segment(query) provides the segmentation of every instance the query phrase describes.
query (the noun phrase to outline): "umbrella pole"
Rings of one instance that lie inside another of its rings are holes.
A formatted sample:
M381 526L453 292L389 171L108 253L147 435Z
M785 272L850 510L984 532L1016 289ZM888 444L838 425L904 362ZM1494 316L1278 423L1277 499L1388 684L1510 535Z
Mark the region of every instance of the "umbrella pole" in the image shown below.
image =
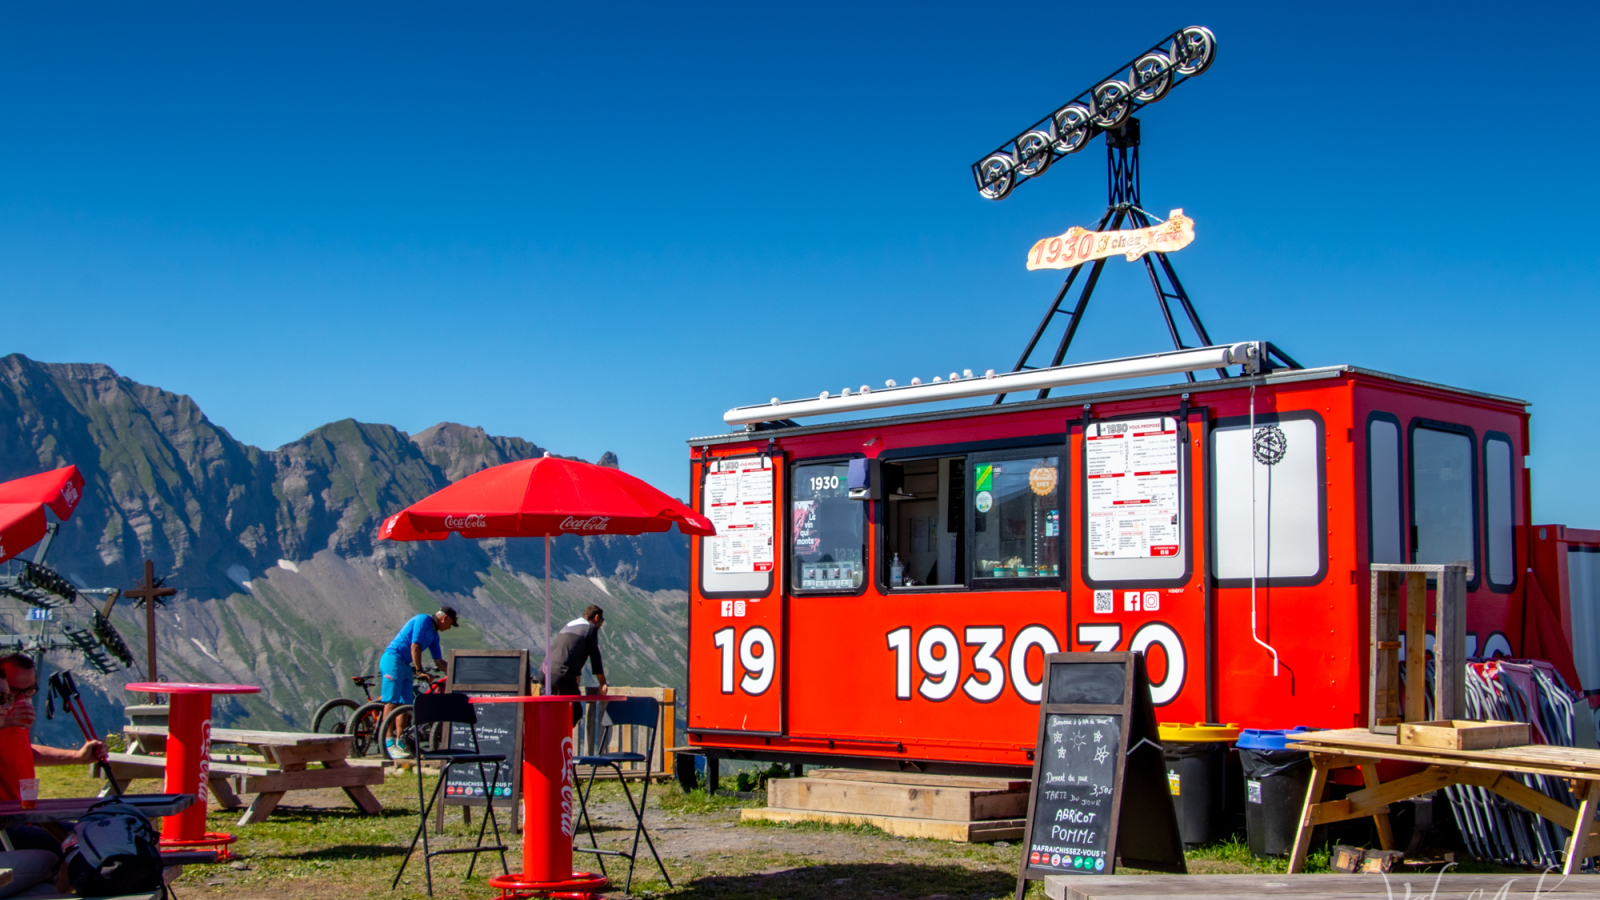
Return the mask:
M544 619L544 657L545 693L550 693L552 686L550 680L551 676L550 659L550 575L551 561L550 538L547 534L544 538L545 575L544 582L544 598L545 602Z

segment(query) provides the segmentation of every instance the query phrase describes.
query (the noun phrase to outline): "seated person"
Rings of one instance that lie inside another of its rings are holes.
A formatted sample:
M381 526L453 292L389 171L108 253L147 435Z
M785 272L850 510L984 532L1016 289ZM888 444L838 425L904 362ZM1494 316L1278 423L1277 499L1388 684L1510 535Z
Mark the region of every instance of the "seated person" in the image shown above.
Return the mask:
M37 690L37 675L32 658L20 652L0 657L0 801L21 801L20 780L35 778L35 766L86 765L96 760L104 750L101 742L91 740L75 751L32 744L29 731L37 714L32 702ZM54 876L62 854L61 843L40 825L24 824L6 828L4 833L17 854L0 851L0 866L16 870L13 882L0 888L0 897L8 896ZM46 866L42 851L54 854Z

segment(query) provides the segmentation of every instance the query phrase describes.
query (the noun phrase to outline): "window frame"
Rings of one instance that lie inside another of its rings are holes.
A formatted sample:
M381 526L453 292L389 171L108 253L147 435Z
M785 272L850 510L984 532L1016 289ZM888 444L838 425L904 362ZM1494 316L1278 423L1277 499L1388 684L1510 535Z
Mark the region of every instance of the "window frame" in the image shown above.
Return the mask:
M700 596L710 599L759 599L771 596L778 583L776 571L767 573L767 588L759 591L722 591L706 589L706 580L704 537L696 538L698 551L693 554L696 571L696 583ZM758 451L746 453L738 453L725 456L711 456L693 461L701 466L696 492L696 510L703 515L708 515L705 505L707 467L710 463L728 460L768 457L772 459L774 478L782 468L781 457L776 454ZM774 490L775 503L780 491ZM787 490L787 478L782 489Z
M1467 437L1472 470L1467 481L1472 491L1470 516L1472 541L1472 557L1471 576L1466 585L1466 591L1475 591L1484 580L1480 543L1482 512L1479 483L1481 466L1476 431L1467 425L1417 417L1413 417L1408 424L1405 454L1408 465L1405 472L1407 487L1407 528L1404 536L1408 548L1407 557L1411 564L1416 564L1417 543L1413 538L1413 531L1416 527L1416 480L1414 476L1415 456L1415 433L1419 428L1462 435Z
M1079 464L1078 486L1079 562L1082 583L1090 589L1126 589L1134 586L1154 588L1185 587L1193 580L1195 568L1194 523L1193 447L1194 429L1191 418L1198 412L1203 418L1206 408L1186 405L1177 409L1136 413L1119 413L1101 418L1086 418L1073 424L1078 440L1077 460ZM1120 579L1097 579L1092 577L1090 564L1087 465L1088 444L1087 425L1151 418L1174 418L1178 432L1179 456L1180 525L1184 551L1184 567L1180 575L1163 579L1134 578Z
M1253 582L1257 587L1303 587L1320 585L1326 580L1329 572L1327 442L1325 420L1315 410L1292 410L1279 413L1255 413L1256 427L1288 421L1310 420L1313 424L1316 436L1315 454L1318 490L1318 542L1319 564L1317 572L1311 575L1278 577L1266 576L1234 578L1223 578L1218 576L1219 558L1216 545L1217 525L1215 442L1222 429L1250 425L1250 415L1222 417L1212 420L1206 436L1204 476L1205 480L1207 574L1219 588L1249 588Z
M798 565L793 556L793 486L797 483L795 473L802 466L846 463L850 460L864 458L866 454L855 453L791 459L785 471L783 526L784 544L784 565L798 571ZM796 586L797 576L786 573L785 592L788 596L820 597L856 597L864 594L872 580L864 576L860 588L850 589L809 589ZM869 528L872 523L872 516L865 501L848 501L861 503L864 520L862 532L863 550L862 567L867 570L873 555L872 540Z
M1516 446L1509 435L1503 432L1491 430L1485 432L1482 442L1482 456L1481 473L1483 497L1483 554L1483 583L1494 593L1509 594L1515 592L1519 583L1520 568L1517 564L1517 524L1516 483L1517 465ZM1512 579L1509 584L1497 584L1492 577L1492 550L1488 533L1490 498L1488 478L1488 445L1491 441L1502 442L1507 446L1509 467L1508 482L1510 487L1509 510L1511 517L1511 563Z
M1059 572L1057 576L980 577L976 576L975 517L970 506L963 515L964 538L966 542L966 584L970 590L986 591L1005 590L1066 590L1070 567L1067 560L1069 546L1066 537L1070 506L1066 492L1068 472L1069 445L1064 440L1053 444L974 450L966 456L968 499L975 499L976 493L970 489L974 481L974 460L979 455L987 457L987 461L1004 461L1012 459L1028 459L1051 455L1057 456L1058 533L1056 537Z
M1398 497L1397 510L1401 557L1403 561L1410 558L1409 533L1407 526L1407 470L1406 441L1401 439L1405 427L1396 414L1382 411L1372 411L1367 417L1364 427L1364 442L1363 451L1365 456L1367 525L1366 560L1369 566L1374 560L1374 508L1372 488L1373 482L1372 476L1373 470L1371 427L1376 420L1391 423L1395 429Z
M961 457L969 467L973 454L1012 450L1054 449L1065 467L1069 444L1064 431L1007 438L902 447L882 451L875 458L882 462L904 463L922 460ZM890 588L885 577L886 567L882 562L887 540L886 520L887 500L871 501L875 563L873 570L878 593L884 597L912 597L974 591L971 546L967 543L963 571L963 584L922 586L907 588ZM1039 586L1031 585L1013 585L983 589L1038 590ZM963 540L968 542L971 516L964 515ZM1069 565L1064 559L1062 566L1063 579L1067 578ZM1013 581L1017 579L985 579L985 581ZM1067 530L1063 524L1062 537ZM970 486L970 468L967 480Z

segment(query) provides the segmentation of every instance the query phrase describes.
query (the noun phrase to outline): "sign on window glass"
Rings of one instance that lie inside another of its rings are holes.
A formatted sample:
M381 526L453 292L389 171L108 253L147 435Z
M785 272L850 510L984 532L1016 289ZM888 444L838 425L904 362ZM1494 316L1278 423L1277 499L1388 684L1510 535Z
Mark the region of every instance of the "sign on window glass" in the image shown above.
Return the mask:
M855 590L864 583L864 533L865 503L848 499L848 462L796 466L791 509L792 558L795 586L801 590Z
M1058 487L1059 456L1037 457L988 461L976 458L972 468L973 485L972 516L975 578L1057 577L1060 573L1060 507Z

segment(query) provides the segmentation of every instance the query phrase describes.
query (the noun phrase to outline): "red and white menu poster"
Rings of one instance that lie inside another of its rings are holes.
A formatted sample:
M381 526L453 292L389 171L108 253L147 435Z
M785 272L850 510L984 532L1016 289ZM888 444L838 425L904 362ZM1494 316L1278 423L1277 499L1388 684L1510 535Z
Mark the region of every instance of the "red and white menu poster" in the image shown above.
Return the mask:
M709 564L711 572L729 574L771 572L774 566L775 526L772 465L770 457L743 457L711 461L705 477L705 512L717 530L717 535L704 539L709 555Z
M1091 423L1086 433L1086 461L1089 552L1092 558L1125 559L1177 556L1180 550L1180 508L1179 441L1175 418L1158 418Z

